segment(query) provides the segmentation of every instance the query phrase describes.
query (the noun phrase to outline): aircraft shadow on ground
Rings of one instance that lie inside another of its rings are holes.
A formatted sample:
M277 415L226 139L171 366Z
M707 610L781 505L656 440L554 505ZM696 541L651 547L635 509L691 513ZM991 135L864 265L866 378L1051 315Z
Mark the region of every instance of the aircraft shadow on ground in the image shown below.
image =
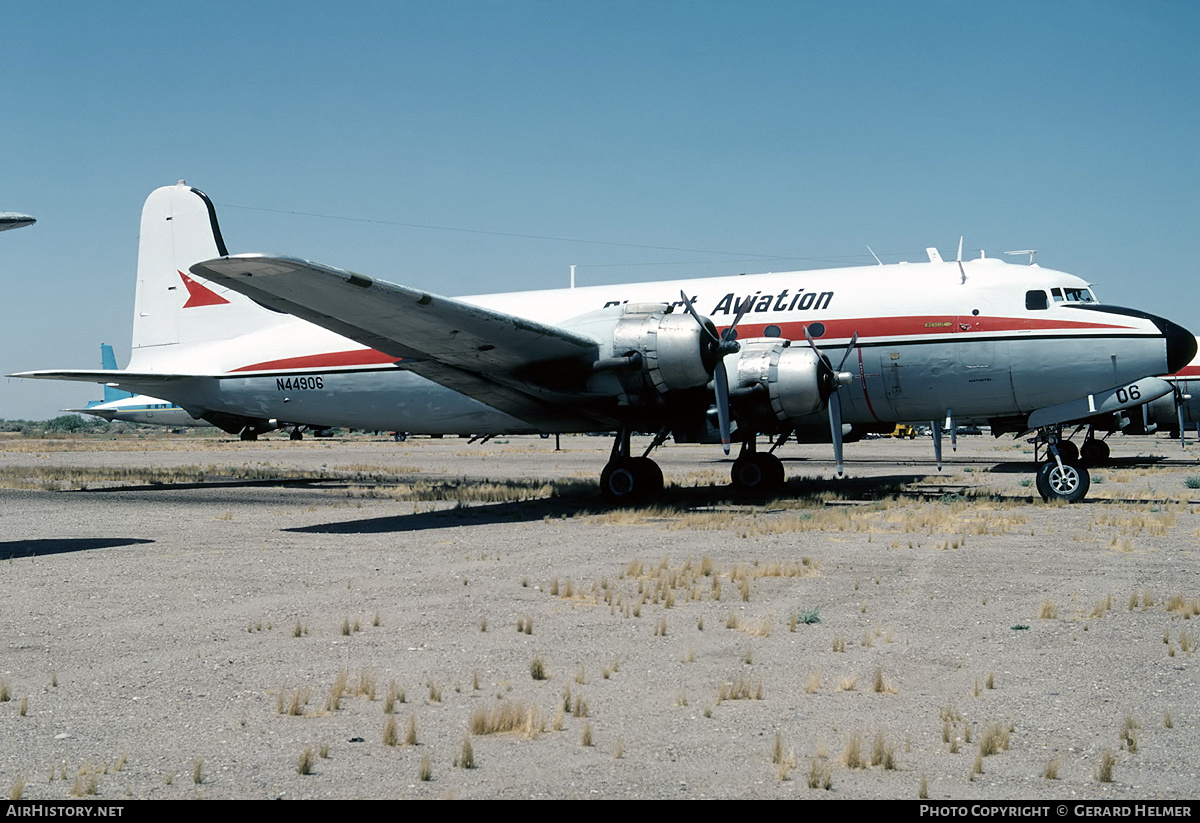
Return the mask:
M1089 471L1122 469L1131 468L1143 468L1149 465L1153 465L1167 462L1169 458L1158 456L1144 456L1142 457L1127 457L1109 458L1104 464L1096 466L1086 465ZM1031 460L997 463L988 470L994 473L1027 473L1031 475L1035 473L1039 464Z
M615 508L642 509L651 517L669 518L673 512L753 505L769 507L772 500L832 494L849 501L867 501L894 496L925 496L904 491L908 485L924 478L924 473L857 478L829 479L792 479L783 493L770 497L741 492L729 486L718 486L669 489L653 503L645 506L615 507L606 503L596 492L512 502L469 504L439 510L288 528L286 532L322 534L367 534L414 531L554 519L584 513L605 513Z
M39 557L50 555L151 543L156 542L152 539L111 537L99 538L88 538L54 538L6 541L0 541L0 558L14 558Z

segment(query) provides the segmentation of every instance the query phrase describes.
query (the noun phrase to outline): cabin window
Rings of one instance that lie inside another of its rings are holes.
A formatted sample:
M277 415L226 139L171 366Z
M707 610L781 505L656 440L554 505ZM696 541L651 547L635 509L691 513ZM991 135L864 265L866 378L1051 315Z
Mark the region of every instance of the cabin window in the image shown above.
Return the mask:
M780 326L772 324L767 326L764 331L764 337L779 337L781 334Z
M1027 310L1044 310L1048 308L1048 304L1046 292L1041 290L1031 290L1026 292L1025 306Z

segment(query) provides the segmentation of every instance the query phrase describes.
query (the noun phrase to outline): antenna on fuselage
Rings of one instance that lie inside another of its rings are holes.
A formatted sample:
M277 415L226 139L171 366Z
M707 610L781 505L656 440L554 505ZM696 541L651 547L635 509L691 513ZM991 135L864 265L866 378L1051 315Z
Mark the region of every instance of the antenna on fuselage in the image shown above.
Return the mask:
M882 266L883 264L882 262L873 251L869 245L867 247L872 256L876 261L878 265Z
M960 241L958 247L957 257L956 261L960 270L961 279L961 283L965 284L966 280L965 270L963 266L963 261L962 257L964 236L960 236Z
M1004 252L1008 255L1022 255L1027 254L1031 256L1027 265L1034 265L1037 250L1030 250L1019 250Z
M572 264L570 267L570 288L573 289L575 288L575 281L576 265Z

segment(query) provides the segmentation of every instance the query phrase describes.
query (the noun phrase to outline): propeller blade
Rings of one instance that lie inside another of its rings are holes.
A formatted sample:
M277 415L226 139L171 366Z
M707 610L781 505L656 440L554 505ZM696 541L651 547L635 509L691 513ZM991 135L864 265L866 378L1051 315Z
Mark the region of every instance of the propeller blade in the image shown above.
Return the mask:
M853 335L851 340L846 350L838 367L837 372L841 372L846 361L856 345L857 339L857 330Z
M837 473L839 477L843 475L843 439L840 395L836 391L830 395L828 403L828 411L830 422L830 427Z
M723 358L718 361L714 373L714 383L720 433L723 450L727 456L730 452L731 435L728 378Z
M1176 387L1176 401L1179 429L1180 434L1181 448L1186 449L1186 442L1184 420L1184 410L1185 402L1182 390Z
M719 337L715 337L709 330L703 319L694 308L690 299L685 292L681 290L680 295L685 309L705 332L711 337L719 343L723 341Z
M738 309L732 324L722 332L722 340L732 342L736 327L740 322L748 310L750 306L751 301L747 299L743 301Z

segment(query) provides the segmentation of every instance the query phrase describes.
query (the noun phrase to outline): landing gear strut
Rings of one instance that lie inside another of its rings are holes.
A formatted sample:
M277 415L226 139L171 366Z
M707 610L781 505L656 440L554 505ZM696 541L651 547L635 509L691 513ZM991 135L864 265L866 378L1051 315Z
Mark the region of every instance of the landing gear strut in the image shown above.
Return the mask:
M1061 426L1055 426L1043 432L1047 442L1048 459L1039 465L1036 476L1036 486L1040 496L1045 502L1058 501L1069 503L1079 502L1085 497L1090 487L1090 477L1087 470L1078 460L1078 450L1068 441L1061 441ZM1064 446L1072 447L1067 450Z
M630 430L623 427L618 433L608 462L601 473L600 486L603 497L611 503L636 503L643 502L660 494L664 487L664 479L660 468L648 456L630 457ZM655 443L651 445L651 449L662 441L656 437Z
M734 462L731 471L731 479L734 486L741 491L760 493L774 492L783 487L785 479L785 470L781 461L771 452L757 452L755 440L751 438L743 442L739 455Z

